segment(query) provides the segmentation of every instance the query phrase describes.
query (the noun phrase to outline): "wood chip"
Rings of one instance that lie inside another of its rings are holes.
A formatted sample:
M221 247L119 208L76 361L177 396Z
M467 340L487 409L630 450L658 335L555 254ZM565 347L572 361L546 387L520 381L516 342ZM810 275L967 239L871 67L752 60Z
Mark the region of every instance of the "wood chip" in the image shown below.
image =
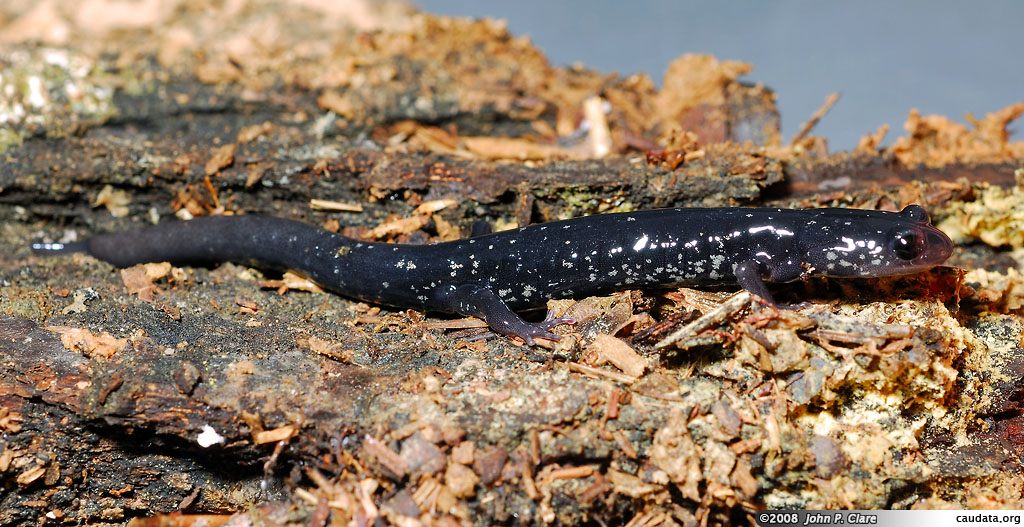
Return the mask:
M333 112L347 119L351 119L354 115L354 107L350 99L339 94L338 92L331 90L324 93L316 100L320 107Z
M613 145L611 135L605 113L606 101L599 96L592 96L584 100L582 108L583 114L590 127L587 139L588 157L599 158L607 156L611 151Z
M247 143L254 140L263 135L268 133L274 129L274 125L270 121L266 121L263 123L242 128L238 133L236 139L237 143Z
M287 425L270 430L266 430L253 434L253 442L257 445L275 442L289 439L296 436L298 433L298 429L293 425Z
M441 241L453 241L463 238L461 230L457 226L453 225L438 214L431 215Z
M559 146L539 144L525 139L513 138L478 137L463 137L462 141L467 150L480 157L492 159L539 160L547 160L557 158L570 158L569 151Z
M608 379L628 385L634 383L638 378L625 374L592 367L577 363L568 363L570 370L580 373L592 378L599 379L603 378Z
M446 457L438 447L425 438L422 433L418 432L413 434L402 442L399 455L406 463L412 480L417 480L422 475L438 473L446 468Z
M393 237L402 234L407 234L422 228L430 219L426 216L412 216L391 221L387 221L377 226L368 233L367 237L371 239L381 239L389 237Z
M602 359L614 365L628 375L635 378L643 374L648 365L647 360L638 353L624 341L613 336L605 334L598 334L588 348Z
M628 439L620 429L615 431L611 434L622 451L628 458L637 460L638 454Z
M21 424L24 420L24 418L20 412L0 412L0 414L6 414L1 416L0 417L0 430L1 430L7 433L16 433L20 432L22 428Z
M606 407L605 414L603 418L605 420L612 420L617 419L619 411L619 406L621 394L621 389L617 386L612 386L609 390L609 394L606 401Z
M462 464L456 463L451 463L448 466L444 476L446 485L456 497L465 498L474 494L476 484L480 481L479 477L468 467Z
M127 338L117 339L105 331L97 336L86 329L63 326L47 326L43 329L61 334L61 343L67 350L80 352L89 357L97 356L105 358L109 358L126 348L129 342Z
M547 484L555 480L564 479L575 479L589 477L594 474L595 470L593 466L586 466L572 467L559 469L549 472L544 482Z
M213 150L210 160L205 164L205 176L212 176L218 173L223 169L233 164L237 146L234 142L220 147Z
M474 460L474 452L475 446L473 442L469 440L465 440L452 448L451 455L452 461L463 464L468 465L472 464Z
M314 282L305 277L290 271L285 271L280 280L261 280L257 282L260 287L265 288L274 288L278 290L278 293L282 295L291 290L295 290L304 291L312 293L324 293L324 290Z
M201 64L196 67L196 76L204 83L208 84L227 83L235 81L242 76L242 71L228 60L226 57L217 57Z
M129 293L136 295L142 302L151 303L155 300L155 294L161 290L154 283L155 281L169 274L172 268L171 264L166 262L160 263L151 263L141 264L120 270L120 275L125 286Z
M14 456L13 451L9 448L5 446L2 452L0 452L0 473L5 472L10 466Z
M451 320L428 321L423 323L424 327L431 329L460 329L481 328L485 328L489 326L482 320L474 317L469 317L461 319Z
M167 514L159 514L147 517L137 517L133 518L127 523L128 527L218 527L226 523L230 520L237 517L232 514L183 514L179 512L175 512Z
M480 477L482 481L485 485L490 485L499 479L502 469L508 457L508 453L502 446L495 446L477 456L474 462L474 467L475 471Z
M309 207L314 210L338 211L345 212L363 212L364 210L361 204L355 203L348 203L330 200L314 199L309 200Z
M128 215L130 211L128 207L131 201L129 195L123 190L116 190L110 185L106 185L97 195L93 201L92 206L95 207L105 206L112 216L117 217L123 217Z
M423 202L415 209L413 213L419 215L428 215L453 206L457 205L459 201L452 199L439 199L437 200L432 200Z
M375 459L385 468L395 476L400 479L404 478L407 474L409 469L408 465L404 459L396 452L383 443L368 435L364 438L363 448L366 453Z
M536 500L539 496L533 476L531 464L524 459L522 463L522 471L521 480L523 484L524 490L529 498L532 500Z
M326 357L346 363L351 363L354 355L354 350L345 348L344 344L313 336L298 339L297 343L313 352Z
M790 140L790 145L795 145L805 138L817 124L827 113L838 100L840 96L839 92L834 92L826 98L824 103L801 128L795 136Z
M46 466L37 465L23 472L17 476L16 480L19 485L27 486L40 478L46 473Z
M882 124L874 133L870 133L860 138L854 152L867 154L876 155L883 140L889 129L889 124Z

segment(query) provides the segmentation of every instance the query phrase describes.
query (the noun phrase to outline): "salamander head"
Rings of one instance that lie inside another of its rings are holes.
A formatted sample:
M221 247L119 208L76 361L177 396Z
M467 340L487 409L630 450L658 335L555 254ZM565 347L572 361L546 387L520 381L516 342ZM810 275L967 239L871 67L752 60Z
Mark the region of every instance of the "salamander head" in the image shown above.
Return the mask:
M842 209L823 209L805 235L808 241L804 248L805 263L813 268L813 273L829 276L882 276L910 274L942 264L952 253L953 245L948 236L930 224L926 211L918 205L908 205L899 213Z

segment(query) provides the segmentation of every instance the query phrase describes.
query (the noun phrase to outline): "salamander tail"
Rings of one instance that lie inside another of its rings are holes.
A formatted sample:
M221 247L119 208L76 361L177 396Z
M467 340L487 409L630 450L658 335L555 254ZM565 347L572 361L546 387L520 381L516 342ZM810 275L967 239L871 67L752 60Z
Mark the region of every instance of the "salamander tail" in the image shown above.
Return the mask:
M87 242L83 241L78 242L64 243L33 243L31 247L33 252L41 254L76 253L77 252L88 252Z

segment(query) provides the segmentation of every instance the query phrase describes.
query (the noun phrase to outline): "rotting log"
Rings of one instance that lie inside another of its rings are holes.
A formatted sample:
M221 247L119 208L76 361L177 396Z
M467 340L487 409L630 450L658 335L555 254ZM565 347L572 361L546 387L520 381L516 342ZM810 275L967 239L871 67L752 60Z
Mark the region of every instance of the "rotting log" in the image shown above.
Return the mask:
M913 200L956 222L965 202L1020 203L1012 188L999 196L979 183L1010 186L1023 156L1003 137L958 142L991 146L987 156L962 155L917 123L910 146L826 155L814 137L795 148L780 147L771 91L735 80L749 66L686 56L671 70L683 88L712 80L706 99L695 101L644 80L550 66L537 50L493 23L418 17L404 30L353 33L323 18L321 38L333 46L294 47L303 60L283 61L273 52L232 53L198 34L199 49L177 54L164 31L112 37L100 54L75 41L55 49L77 68L44 67L50 48L4 44L8 79L42 74L52 103L4 132L0 181L0 368L0 524L118 522L177 511L206 515L239 513L266 524L322 524L353 519L488 524L621 523L646 515L683 525L739 523L760 507L972 506L971 492L1019 509L1011 484L1020 469L1020 281L1014 256L978 244L955 256L962 267L999 269L965 276L946 268L919 277L851 282L815 281L782 288L783 297L815 299L814 308L773 318L737 310L714 329L658 355L656 340L689 319L688 311L719 309L719 295L691 291L630 293L555 305L581 320L553 349L527 349L508 339L467 340L470 330L445 331L457 321L363 305L337 296L261 288L259 272L236 265L163 270L140 292L112 267L83 256L43 259L29 253L28 244L41 238L59 239L189 214L272 213L326 225L337 220L354 236L435 199L457 201L397 240L422 243L442 237L443 221L465 230L477 218L508 225L615 210L687 205L865 205L892 209ZM577 125L584 100L599 94L607 103L612 156L597 159L581 153ZM494 159L510 139L526 141L542 159ZM365 212L325 213L309 209L310 198L360 204ZM1013 217L987 223L977 211L962 221L980 238ZM60 100L69 81L91 107ZM203 31L187 9L165 15ZM274 11L275 22L309 14ZM1010 234L991 245L1019 243ZM952 160L935 165L936 151Z

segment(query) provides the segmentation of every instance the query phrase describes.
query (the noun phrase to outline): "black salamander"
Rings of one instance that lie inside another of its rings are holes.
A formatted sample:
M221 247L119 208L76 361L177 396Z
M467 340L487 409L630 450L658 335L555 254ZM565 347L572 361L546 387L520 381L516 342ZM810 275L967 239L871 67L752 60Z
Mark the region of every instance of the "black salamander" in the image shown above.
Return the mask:
M746 208L669 209L598 215L535 225L431 245L404 245L359 241L291 220L262 216L205 217L183 222L170 222L126 232L104 234L71 244L34 244L39 252L84 252L121 268L144 262L209 263L229 261L300 272L329 290L365 301L400 307L481 317L495 332L521 337L532 346L535 338L560 339L549 330L569 319L550 319L536 323L523 321L514 311L543 305L548 299L590 295L628 288L709 285L735 283L772 305L772 298L764 282L787 282L812 274L841 277L866 277L914 273L943 263L952 253L951 239L930 224L924 208L911 204L898 213L848 209L813 209L799 210Z

